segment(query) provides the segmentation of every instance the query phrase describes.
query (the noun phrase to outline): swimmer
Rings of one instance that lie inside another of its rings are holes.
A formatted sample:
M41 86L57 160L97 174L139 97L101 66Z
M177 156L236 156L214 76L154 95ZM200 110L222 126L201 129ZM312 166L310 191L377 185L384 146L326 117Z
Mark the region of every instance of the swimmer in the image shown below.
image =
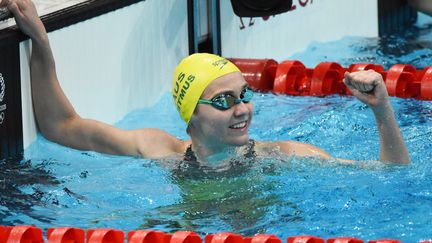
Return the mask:
M302 157L314 157L325 160L332 159L330 155L316 146L294 141L259 142L251 140L248 132L253 113L253 93L237 67L225 58L210 54L195 54L185 58L176 68L173 79L172 95L181 117L187 124L187 131L191 140L181 140L159 129L142 129L126 131L98 121L82 118L78 115L60 87L56 74L55 63L45 28L39 17L31 0L1 0L0 7L6 7L12 12L20 29L32 39L32 50L30 63L33 101L37 123L42 134L51 141L80 150L90 150L109 154L138 156L156 159L171 157L184 158L206 164L214 157L223 162L235 155L256 156L268 156L275 151L283 155ZM382 77L373 70L345 73L344 81L354 96L371 108L374 114L378 128L380 140L380 161L398 164L410 164L409 155L395 118ZM345 159L333 158L343 162L353 162Z

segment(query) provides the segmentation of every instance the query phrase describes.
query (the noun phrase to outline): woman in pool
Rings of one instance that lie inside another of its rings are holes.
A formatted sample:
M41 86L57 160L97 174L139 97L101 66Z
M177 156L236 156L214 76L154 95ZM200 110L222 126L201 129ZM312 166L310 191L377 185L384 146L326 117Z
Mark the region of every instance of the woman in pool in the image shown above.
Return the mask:
M82 150L91 150L104 153L122 155L141 156L145 158L163 158L176 156L198 161L203 164L213 159L226 160L236 155L260 155L265 156L276 150L281 154L303 157L317 157L330 160L331 156L318 147L294 141L254 142L249 138L248 130L253 115L252 93L237 67L224 58L209 54L195 54L184 59L177 67L174 75L172 91L175 103L182 118L188 124L187 131L192 140L181 140L163 131L156 129L144 129L125 131L97 121L81 118L74 110L61 88L57 79L54 60L46 31L36 11L34 4L29 0L1 0L0 7L7 7L13 14L21 30L32 39L31 73L33 101L37 122L42 133L46 138L63 145ZM404 164L411 162L393 113L384 82L380 74L373 71L362 71L353 73L345 73L344 81L354 95L372 109L378 126L380 141L380 161ZM343 162L350 161L338 159Z

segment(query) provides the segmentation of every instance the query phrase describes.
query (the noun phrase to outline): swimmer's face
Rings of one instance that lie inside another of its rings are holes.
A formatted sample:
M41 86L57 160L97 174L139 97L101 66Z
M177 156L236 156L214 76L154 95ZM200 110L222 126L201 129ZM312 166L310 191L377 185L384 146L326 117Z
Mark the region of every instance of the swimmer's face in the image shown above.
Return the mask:
M253 111L253 104L251 100L247 103L241 102L226 110L221 110L217 109L211 105L205 104L198 104L190 123L194 130L194 134L200 136L200 140L205 140L205 143L215 145L230 145L239 146L247 144L249 137L248 131L252 117ZM216 79L209 84L202 94L201 99L209 100L221 94L228 94L233 96L238 99L247 84L240 72L235 72L223 76Z

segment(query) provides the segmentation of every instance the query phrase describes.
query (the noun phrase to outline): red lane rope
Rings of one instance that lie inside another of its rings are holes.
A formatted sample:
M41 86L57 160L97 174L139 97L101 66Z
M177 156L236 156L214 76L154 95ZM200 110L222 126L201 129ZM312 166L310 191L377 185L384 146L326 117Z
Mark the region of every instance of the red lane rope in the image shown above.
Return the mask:
M260 234L250 237L244 237L238 234L226 232L206 235L203 241L197 233L190 231L178 231L172 234L150 230L141 230L131 231L126 234L122 231L117 229L107 228L100 228L85 230L79 228L67 227L59 227L57 228L51 228L47 230L47 243L125 243L125 235L127 235L127 243L223 243L282 243L282 240L274 235L268 234ZM44 243L43 233L41 229L34 226L20 225L22 226L0 226L0 243ZM321 237L301 235L303 236L291 236L286 239L286 243L364 243L363 240L351 237L330 238L326 241ZM368 243L403 243L395 239L379 239L377 240L369 240ZM432 240L423 240L418 243L432 243Z
M296 96L324 96L336 94L343 95L351 95L349 91L342 81L345 71L351 72L363 70L374 70L382 75L388 91L389 95L402 98L412 98L424 100L432 100L432 67L427 67L420 70L415 69L412 65L406 64L396 64L386 71L382 65L366 63L353 64L346 68L335 62L321 62L314 68L307 68L304 64L297 60L290 60L279 63L272 59L247 59L229 58L233 63L238 66L246 80L253 89L264 92L273 92L277 94L284 94Z

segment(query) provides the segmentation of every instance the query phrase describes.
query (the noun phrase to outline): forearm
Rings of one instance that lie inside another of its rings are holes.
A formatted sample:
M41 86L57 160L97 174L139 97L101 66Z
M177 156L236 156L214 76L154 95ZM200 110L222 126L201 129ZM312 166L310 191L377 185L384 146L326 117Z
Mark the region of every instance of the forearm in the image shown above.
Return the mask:
M410 163L410 158L406 146L394 115L393 110L390 103L388 101L383 107L379 108L373 110L374 112L378 128L380 139L380 160L382 161L395 163L402 164L406 164Z
M43 135L52 140L57 141L59 136L63 136L61 134L63 124L77 116L72 106L64 94L59 84L56 73L54 60L46 32L42 32L36 37L32 38L32 51L30 64L33 104L38 125Z
M134 132L126 132L103 123L91 120L82 119L75 111L61 88L56 74L55 63L45 27L38 15L35 6L31 0L9 0L7 4L8 9L12 12L21 31L31 38L32 46L30 64L31 85L33 105L38 126L43 135L50 140L71 147L84 150L94 150L107 153L139 155L136 143Z

